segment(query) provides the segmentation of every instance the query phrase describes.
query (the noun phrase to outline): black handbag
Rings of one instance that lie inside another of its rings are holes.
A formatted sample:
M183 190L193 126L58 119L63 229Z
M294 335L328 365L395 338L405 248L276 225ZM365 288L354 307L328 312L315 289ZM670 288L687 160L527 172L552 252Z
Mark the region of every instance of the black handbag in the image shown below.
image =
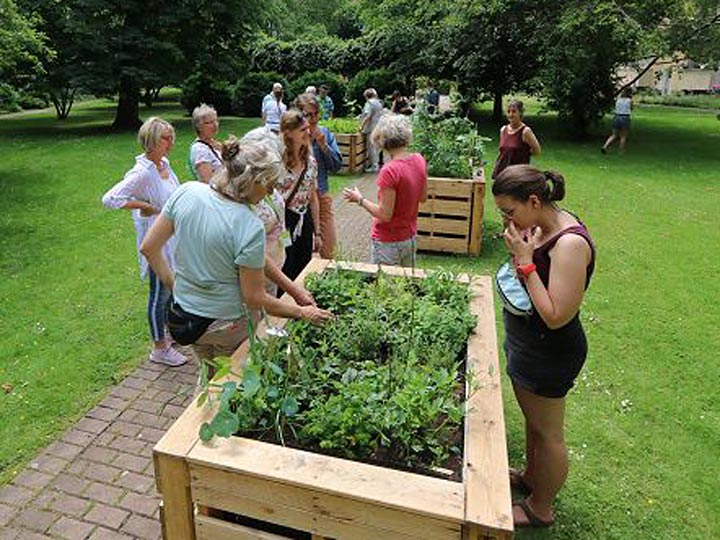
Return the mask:
M204 317L186 312L171 296L166 308L166 323L169 331L174 340L181 345L189 345L195 343L205 332L215 319Z

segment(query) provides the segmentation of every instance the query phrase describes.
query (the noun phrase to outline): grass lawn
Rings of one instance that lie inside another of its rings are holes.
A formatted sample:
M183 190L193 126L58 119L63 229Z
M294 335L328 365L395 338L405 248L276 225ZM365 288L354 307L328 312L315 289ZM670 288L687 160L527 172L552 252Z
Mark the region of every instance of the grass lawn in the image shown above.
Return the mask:
M636 109L626 155L600 155L604 130L588 141L566 140L556 129L552 114L538 114L535 102L530 104L527 119L544 145L539 165L561 171L568 179L567 207L579 214L588 225L598 245L597 270L582 312L590 344L590 358L568 401L567 436L571 454L571 474L557 504L557 525L548 531L518 532L517 538L598 539L712 539L720 528L720 503L715 492L720 476L720 416L719 309L714 303L720 297L717 212L720 207L720 122L709 112L652 107ZM50 113L0 119L0 186L6 203L0 221L0 328L0 383L12 384L13 390L0 396L0 483L7 482L40 449L100 399L108 385L120 379L147 353L146 286L138 280L133 231L128 213L103 210L99 197L131 166L139 149L131 134L116 134L107 129L113 115L105 101L82 103L65 123L56 123ZM478 258L422 255L420 264L490 274L506 256L503 244L491 237L501 227L487 195L483 255ZM180 178L187 179L186 151L194 134L178 106L161 102L153 109L178 127L178 145L170 157ZM519 465L522 454L522 422L508 384L505 388L506 418L511 462ZM256 120L222 118L220 134L241 133L258 124ZM481 131L495 140L488 145L488 159L495 158L497 134L485 111ZM352 180L335 179L334 190Z

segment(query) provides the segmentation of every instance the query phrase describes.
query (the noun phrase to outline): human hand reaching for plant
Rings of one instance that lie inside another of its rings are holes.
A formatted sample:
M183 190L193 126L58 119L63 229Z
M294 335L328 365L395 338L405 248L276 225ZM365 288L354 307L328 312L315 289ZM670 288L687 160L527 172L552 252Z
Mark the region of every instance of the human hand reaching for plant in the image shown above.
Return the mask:
M302 306L300 309L301 314L301 318L310 322L315 325L319 325L332 318L333 316L332 312L311 305L309 306Z
M542 235L542 231L540 227L534 227L534 229L526 231L522 231L517 228L514 222L510 221L505 229L503 236L506 245L514 257L515 264L522 265L532 263L534 250L540 245L539 241Z
M303 287L299 287L290 293L292 297L299 306L316 306L316 304L312 294Z

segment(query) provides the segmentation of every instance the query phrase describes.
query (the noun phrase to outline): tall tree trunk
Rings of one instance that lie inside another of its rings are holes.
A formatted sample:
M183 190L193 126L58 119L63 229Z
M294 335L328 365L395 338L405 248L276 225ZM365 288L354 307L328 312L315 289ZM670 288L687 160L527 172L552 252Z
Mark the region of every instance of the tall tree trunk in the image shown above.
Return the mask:
M495 122L502 122L503 118L503 106L502 102L503 94L499 91L494 92L493 109L493 113L492 117Z
M139 116L139 105L140 93L138 87L130 81L124 80L120 83L119 98L115 119L113 123L113 128L119 130L136 130L140 127L141 123Z

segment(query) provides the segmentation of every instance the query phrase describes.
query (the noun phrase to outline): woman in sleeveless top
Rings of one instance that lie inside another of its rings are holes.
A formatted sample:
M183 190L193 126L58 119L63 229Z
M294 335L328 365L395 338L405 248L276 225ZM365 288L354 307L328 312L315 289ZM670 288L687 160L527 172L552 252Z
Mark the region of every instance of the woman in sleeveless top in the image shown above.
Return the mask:
M564 178L556 172L543 172L528 165L508 166L496 179L492 188L496 205L506 221L504 239L512 254L519 278L523 281L535 309L529 317L517 316L503 310L506 339L504 346L508 362L507 371L512 381L515 395L525 418L526 446L526 467L524 471L510 471L511 485L529 496L513 504L514 526L550 526L553 522L553 500L566 480L568 469L567 449L564 440L565 397L583 365L587 354L587 342L579 317L579 309L594 269L595 251L592 240L583 223L572 214L556 206L555 202L563 199L565 191Z
M513 100L508 104L507 113L508 124L500 129L499 152L492 176L494 180L507 166L521 164L529 164L531 155L539 156L541 152L541 147L533 132L522 120L524 112L524 104L518 100Z

